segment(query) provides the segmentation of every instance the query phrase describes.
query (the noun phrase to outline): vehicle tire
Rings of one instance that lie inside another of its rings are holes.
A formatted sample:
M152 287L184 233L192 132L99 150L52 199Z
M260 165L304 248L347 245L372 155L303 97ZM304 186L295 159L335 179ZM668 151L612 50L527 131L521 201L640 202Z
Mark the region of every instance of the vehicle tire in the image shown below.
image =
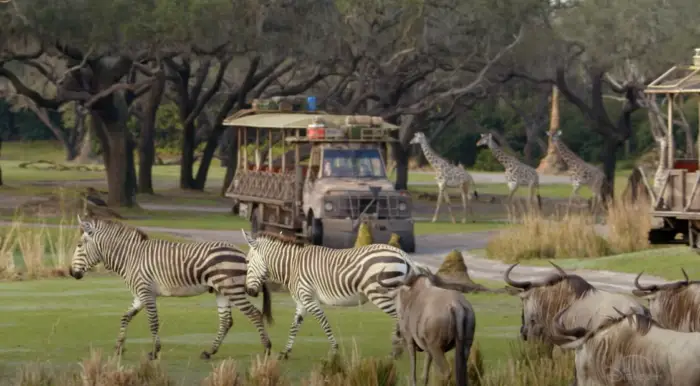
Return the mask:
M312 218L311 219L310 223L307 223L307 234L309 238L309 242L314 245L323 245L323 228L321 219Z
M409 235L403 235L400 237L399 244L401 245L401 249L407 253L415 253L415 237L414 233Z

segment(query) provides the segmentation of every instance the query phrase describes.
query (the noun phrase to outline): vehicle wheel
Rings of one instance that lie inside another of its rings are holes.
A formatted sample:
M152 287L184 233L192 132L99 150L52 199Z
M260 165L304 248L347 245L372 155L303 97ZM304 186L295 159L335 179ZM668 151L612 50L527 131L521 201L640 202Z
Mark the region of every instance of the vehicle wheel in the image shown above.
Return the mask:
M649 231L648 235L648 239L651 244L667 244L672 242L678 232L674 229L660 228L662 229L653 229Z
M312 218L310 224L307 223L307 234L309 238L309 242L314 245L319 245L319 246L323 244L323 231L322 222L320 219Z
M401 249L408 253L414 253L415 251L415 235L413 234L409 234L411 235L401 236L399 242L401 246Z

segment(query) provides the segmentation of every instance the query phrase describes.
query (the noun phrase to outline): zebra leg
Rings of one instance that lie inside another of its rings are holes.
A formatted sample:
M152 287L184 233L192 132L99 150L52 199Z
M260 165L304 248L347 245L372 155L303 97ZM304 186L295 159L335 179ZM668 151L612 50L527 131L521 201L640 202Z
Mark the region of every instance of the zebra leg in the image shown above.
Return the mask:
M130 322L134 316L136 316L143 307L143 303L137 298L134 298L131 307L127 311L122 317L120 323L120 329L115 348L116 355L121 355L125 351L123 347L126 337L126 333L127 327Z
M329 341L331 345L330 355L335 355L338 350L338 344L333 334L329 323L318 301L309 295L308 297L302 297L302 304L306 304L306 308L307 312L311 313L317 320L321 326Z
M391 337L392 343L392 351L391 355L393 359L398 359L404 351L404 341L401 335L398 321L398 317L395 306L395 300L393 297L378 293L367 288L365 292L366 297L381 310L393 318L395 322Z
M252 323L255 326L259 333L261 342L265 349L265 356L269 355L271 351L271 342L263 322L263 314L251 303L243 292L238 296L230 296L230 302L244 314Z
M290 330L287 344L286 345L284 351L281 352L278 359L287 359L290 352L291 352L295 337L303 321L303 319L306 313L306 310L302 304L298 300L293 321Z
M157 358L160 351L161 347L160 339L158 334L159 330L159 323L156 304L156 297L150 294L148 294L141 297L141 301L145 306L148 318L149 323L149 327L153 340L153 351L149 352L149 359L153 360Z
M203 351L200 356L201 359L209 359L213 355L217 353L220 346L233 324L229 298L219 293L216 293L216 300L217 308L219 319L219 329L216 337L209 352Z

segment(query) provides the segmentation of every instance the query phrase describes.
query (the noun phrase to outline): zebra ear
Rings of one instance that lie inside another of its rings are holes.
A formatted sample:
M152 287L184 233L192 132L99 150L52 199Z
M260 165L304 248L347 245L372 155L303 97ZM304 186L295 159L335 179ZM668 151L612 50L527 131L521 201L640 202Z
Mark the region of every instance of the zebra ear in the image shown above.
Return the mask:
M91 223L89 221L85 221L81 219L80 215L77 215L78 223L81 230L81 231L89 236L92 236L94 230Z
M257 243L255 239L251 236L243 229L241 229L243 236L246 241L251 248L255 248L257 245Z

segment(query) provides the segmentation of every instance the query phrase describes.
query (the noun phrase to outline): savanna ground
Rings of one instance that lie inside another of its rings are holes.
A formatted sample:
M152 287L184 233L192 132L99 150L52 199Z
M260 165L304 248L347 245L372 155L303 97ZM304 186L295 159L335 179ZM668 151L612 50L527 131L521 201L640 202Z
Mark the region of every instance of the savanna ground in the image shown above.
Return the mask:
M29 199L54 194L68 196L88 186L104 190L104 174L100 171L58 171L21 168L21 163L41 159L62 163L61 148L51 143L6 144L0 157L5 187L0 187L1 211L0 271L7 280L0 283L0 359L2 384L46 384L17 378L17 369L30 363L48 361L53 368L80 372L79 362L95 348L111 355L121 316L131 302L130 295L120 280L99 270L80 281L56 277L68 263L77 235L74 218L59 210L39 217L32 215L17 216L17 206ZM499 234L472 245L460 244L477 259L487 258L507 262L519 262L526 267L547 265L554 258L563 268L637 273L643 269L646 274L672 280L679 277L681 266L692 276L700 276L699 257L685 246L650 247L645 241L649 223L641 220L644 208L624 206L606 216L607 230L603 232L591 216L573 214L563 219L526 215L511 223L504 205L499 202L507 191L504 183L478 183L479 201L474 204L476 223L450 224L443 208L440 222L430 223L419 219L432 217L435 202L420 199L436 191L431 173L412 172L408 180L416 201L417 235L457 234L455 240L476 231L501 230ZM159 309L163 347L161 363L177 384L194 384L206 376L221 359L232 358L243 375L262 349L257 334L244 316L234 309L234 326L218 353L209 363L199 359L199 352L208 349L217 329L217 316L212 295L185 299L159 299ZM566 385L571 378L571 358L534 359L531 348L523 348L517 339L520 320L518 299L507 295L468 294L477 314L476 341L483 358L482 385ZM159 228L152 236L183 241L189 230L211 231L223 237L249 225L226 212L231 203L218 196L224 170L215 162L209 174L210 187L205 192L185 193L175 190L179 166L154 166L155 196L138 196L143 208L121 212L132 225ZM390 348L391 320L372 305L344 308L324 308L345 357L386 357ZM289 360L278 367L293 384L309 384L309 372L318 367L330 346L317 321L307 317L301 329ZM143 353L151 349L146 314L136 316L129 328L125 354L121 359L124 365L137 365ZM284 346L295 306L287 294L275 292L273 303L276 324L269 329L275 352ZM567 200L571 188L568 183L544 184L540 190L547 215L561 210L556 206ZM403 384L408 374L407 354L395 364L399 384ZM424 246L425 253L444 254L445 245ZM616 179L616 191L623 190L628 173L622 172ZM462 217L457 195L451 202L458 220ZM502 287L502 282L480 281L490 287ZM517 196L525 198L527 191L522 188Z

